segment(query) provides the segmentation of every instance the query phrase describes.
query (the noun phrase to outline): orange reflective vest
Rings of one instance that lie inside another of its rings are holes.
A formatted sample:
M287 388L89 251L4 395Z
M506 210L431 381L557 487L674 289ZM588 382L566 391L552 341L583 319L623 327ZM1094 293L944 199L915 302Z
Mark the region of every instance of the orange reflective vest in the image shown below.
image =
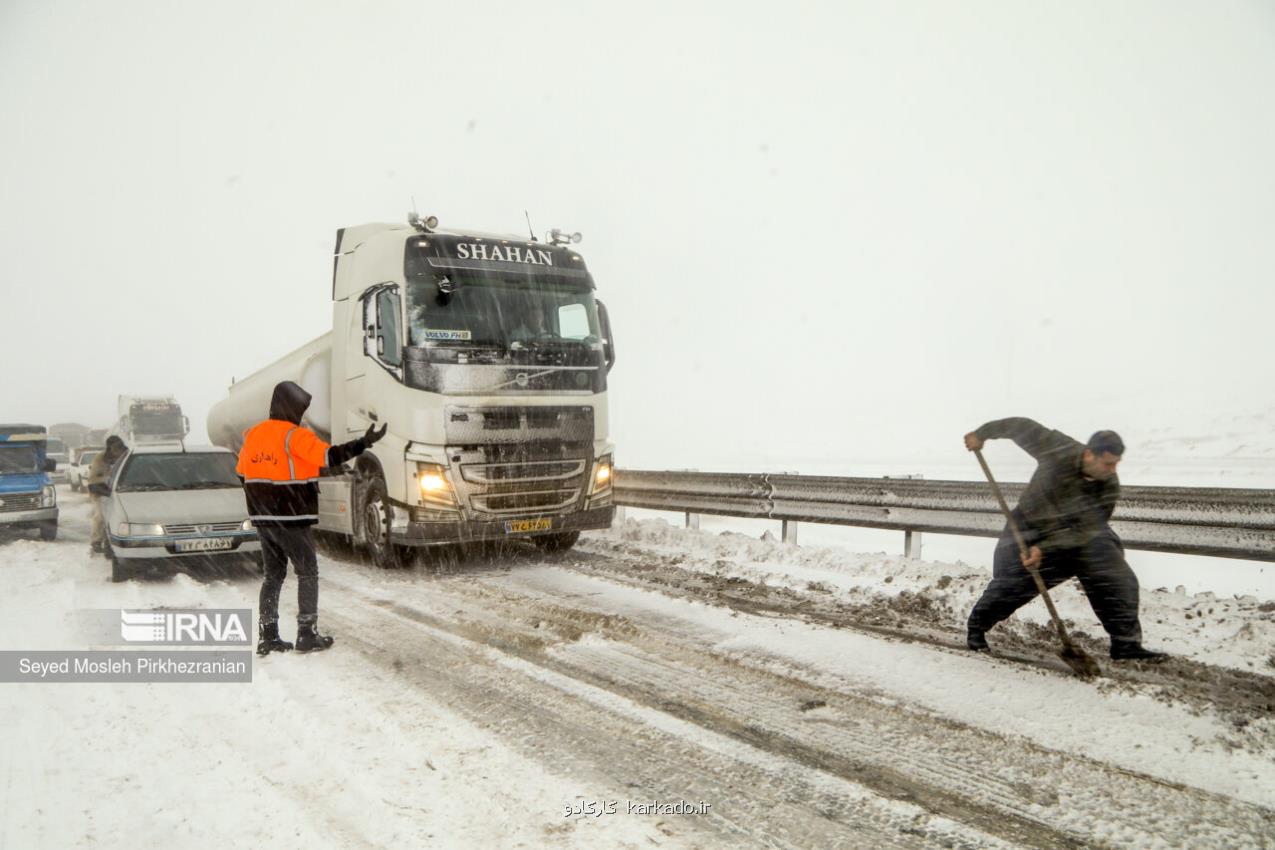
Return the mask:
M317 484L320 469L328 464L330 446L308 429L287 421L271 419L262 422L245 432L236 470L243 477L250 518L256 523L310 524L317 521Z
M327 465L327 453L330 446L308 429L290 422L270 419L260 423L247 431L238 459L237 472L245 478L245 483L256 482L278 484L318 480L320 468Z

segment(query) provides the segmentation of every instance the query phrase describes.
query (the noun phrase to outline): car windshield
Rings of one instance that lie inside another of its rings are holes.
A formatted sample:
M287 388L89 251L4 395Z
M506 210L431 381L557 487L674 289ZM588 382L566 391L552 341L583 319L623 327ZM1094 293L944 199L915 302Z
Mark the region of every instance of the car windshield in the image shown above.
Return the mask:
M28 474L40 471L37 462L37 453L35 447L28 445L0 447L0 474Z
M493 274L473 275L433 272L410 278L407 289L408 344L413 346L458 345L494 345L504 347L534 347L539 344L596 343L599 337L597 311L592 292L582 287L541 281L521 275L505 279ZM440 278L444 287L455 291L440 291Z
M132 456L120 474L116 488L118 492L236 488L243 486L235 471L235 460L232 454L219 452L197 453L137 454Z

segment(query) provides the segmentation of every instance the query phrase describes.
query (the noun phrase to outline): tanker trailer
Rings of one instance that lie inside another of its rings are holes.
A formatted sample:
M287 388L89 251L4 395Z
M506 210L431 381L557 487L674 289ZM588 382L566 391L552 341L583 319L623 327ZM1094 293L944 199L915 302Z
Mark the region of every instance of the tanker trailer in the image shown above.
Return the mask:
M208 415L208 433L213 443L238 451L245 431L267 416L274 385L292 379L314 396L303 423L331 443L360 437L370 425L389 424L385 438L343 468L325 471L319 482L319 529L348 538L381 565L399 564L406 548L526 537L547 551L573 546L581 530L610 527L614 513L611 484L614 447L608 439L607 376L616 359L605 306L594 297L595 284L581 256L570 246L580 239L552 231L546 241L472 231L437 229L437 220L411 216L407 225L372 224L338 230L331 292L332 325L324 335L236 383Z

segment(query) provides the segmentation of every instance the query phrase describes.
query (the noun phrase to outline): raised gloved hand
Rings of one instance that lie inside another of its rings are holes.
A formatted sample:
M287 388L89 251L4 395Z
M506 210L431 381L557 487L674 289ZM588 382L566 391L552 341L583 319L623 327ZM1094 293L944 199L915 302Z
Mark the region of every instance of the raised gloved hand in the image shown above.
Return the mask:
M366 446L370 447L384 437L388 428L388 423L384 423L378 432L375 425L370 425L362 438Z

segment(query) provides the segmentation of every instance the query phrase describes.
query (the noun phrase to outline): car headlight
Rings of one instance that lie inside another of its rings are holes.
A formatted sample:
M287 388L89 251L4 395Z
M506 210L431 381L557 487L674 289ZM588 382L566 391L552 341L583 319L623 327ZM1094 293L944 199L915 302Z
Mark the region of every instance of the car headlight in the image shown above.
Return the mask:
M608 454L601 457L595 461L590 493L597 494L608 490L612 485L613 472L612 461L612 456Z
M417 476L420 498L423 503L452 507L456 504L454 491L447 477L446 470L441 464L417 462Z
M254 528L251 519L245 519L241 524L241 531L252 531Z
M56 489L51 485L47 485L42 488L41 501L41 507L51 507L56 506Z
M117 524L116 530L117 536L123 537L136 536L160 536L164 534L164 530L162 525L153 523L137 523L121 522Z

